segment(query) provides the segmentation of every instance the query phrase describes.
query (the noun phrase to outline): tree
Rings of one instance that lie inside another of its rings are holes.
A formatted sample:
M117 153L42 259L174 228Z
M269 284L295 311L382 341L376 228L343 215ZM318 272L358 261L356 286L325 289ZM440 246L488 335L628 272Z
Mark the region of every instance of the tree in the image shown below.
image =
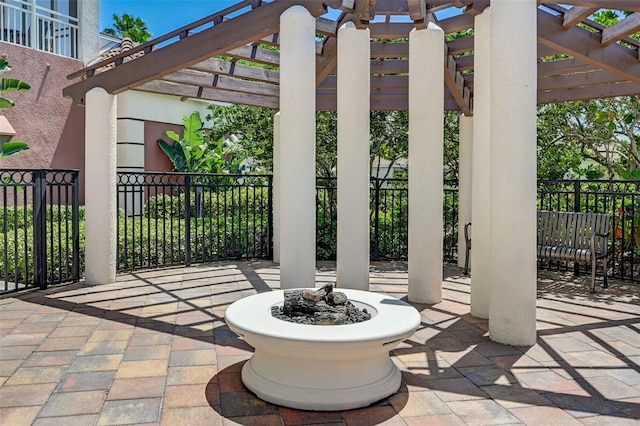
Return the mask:
M200 116L199 112L195 111L189 116L183 117L183 131L182 136L172 131L167 131L163 134L174 142L170 144L160 138L157 142L159 146L172 162L175 170L179 172L202 173L217 173L240 174L246 171L247 166L245 162L247 156L245 151L234 136L217 135L213 132L208 132L205 128L204 123Z
M29 149L28 143L13 141L6 140L0 140L0 159L16 154L19 152ZM9 92L30 90L30 85L17 79L9 78L2 78L0 81L0 95ZM0 108L10 108L16 104L3 96L0 96ZM0 58L0 73L8 72L12 69L7 60Z
M149 40L152 36L147 27L145 22L140 18L125 13L120 16L116 14L113 15L113 19L114 23L112 28L107 28L103 30L104 33L121 37L122 38L128 38L137 43L143 43Z

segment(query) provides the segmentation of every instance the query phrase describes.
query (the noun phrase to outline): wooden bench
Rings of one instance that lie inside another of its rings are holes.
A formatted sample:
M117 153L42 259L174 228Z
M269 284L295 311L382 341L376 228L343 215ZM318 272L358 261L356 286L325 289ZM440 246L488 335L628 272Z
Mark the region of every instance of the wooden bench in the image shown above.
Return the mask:
M607 288L607 268L606 261L610 216L606 214L544 211L537 211L537 256L541 259L571 261L581 264L590 264L592 268L591 291L595 293L595 280L597 260L602 259L603 281L603 287Z
M601 259L603 266L603 288L608 287L607 278L607 267L606 263L610 216L605 214L544 211L537 211L537 257L541 259L571 261L581 264L590 264L592 268L591 287L591 292L595 292L595 278L597 261ZM471 246L470 228L472 223L466 223L464 228L466 248L466 259L463 273L468 275Z

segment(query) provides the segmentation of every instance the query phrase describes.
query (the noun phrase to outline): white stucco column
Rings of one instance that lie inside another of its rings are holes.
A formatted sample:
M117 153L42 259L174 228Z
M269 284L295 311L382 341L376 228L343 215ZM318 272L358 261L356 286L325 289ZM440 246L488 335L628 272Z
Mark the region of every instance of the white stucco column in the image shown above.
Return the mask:
M442 300L443 235L443 165L444 73L444 32L435 24L429 23L426 29L412 30L410 34L409 61L409 218L408 265L408 297L411 302L435 304Z
M280 223L284 225L280 230L280 244L281 288L315 287L315 246L316 242L315 217L316 213L315 192L315 115L316 97L315 18L302 6L297 5L291 7L282 14L280 21L280 120Z
M458 266L464 267L466 258L466 249L464 233L464 227L466 223L471 222L472 208L472 159L473 137L473 117L461 115L459 119L459 157L458 196L459 200L458 213Z
M85 164L86 176L85 207L86 221L85 250L85 282L90 285L106 284L115 282L117 259L116 255L117 249L116 233L117 221L116 188L116 154L117 132L117 98L101 88L95 88L86 93L85 122Z
M338 30L337 108L338 120L337 135L338 141L337 152L338 156L337 169L337 287L369 291L369 264L370 254L369 235L370 231L369 220L370 167L369 163L370 139L369 135L370 123L370 29L356 29L354 22L347 22Z
M491 274L490 232L491 228L490 215L490 168L491 136L490 115L491 111L490 94L490 71L491 67L490 36L491 32L490 22L491 8L487 8L482 14L475 16L474 57L474 107L472 161L472 221L471 235L472 243L471 262L471 307L470 311L473 316L488 319L489 313Z
M515 345L534 345L536 340L536 127L537 83L536 50L537 30L535 16L537 5L536 0L492 0L491 13L491 137L492 141L491 154L491 275L492 279L489 318L489 334L491 339L501 343Z
M280 194L281 189L280 186L280 160L281 156L280 147L280 112L278 112L274 115L273 134L273 152L272 197L272 206L273 210L272 214L273 220L272 228L273 242L273 263L280 263L280 203L281 205Z

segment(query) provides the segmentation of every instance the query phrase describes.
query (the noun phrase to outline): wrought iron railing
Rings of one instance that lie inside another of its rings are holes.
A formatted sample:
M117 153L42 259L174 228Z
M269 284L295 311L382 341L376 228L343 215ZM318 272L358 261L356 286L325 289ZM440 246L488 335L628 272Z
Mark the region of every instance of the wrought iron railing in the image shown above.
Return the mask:
M82 255L80 249L80 220L81 210L78 204L78 170L46 170L0 169L0 186L2 204L0 210L0 293L10 292L35 287L45 288L51 284L79 281Z
M79 57L78 46L78 39L79 27L77 18L57 11L39 6L33 1L13 0L9 2L0 2L0 40L6 42L76 59Z
M371 178L370 193L370 254L372 260L406 260L408 256L408 179L389 178L385 179ZM337 224L337 190L335 178L318 178L316 191L317 199L317 255L319 259L332 260L336 258ZM457 244L458 198L457 181L445 181L443 200L444 213L443 242L443 256L446 261L454 261L457 257Z
M118 270L122 271L176 265L181 265L218 260L264 258L270 258L272 250L272 177L268 175L230 175L167 173L118 173L118 208L119 212L118 241Z

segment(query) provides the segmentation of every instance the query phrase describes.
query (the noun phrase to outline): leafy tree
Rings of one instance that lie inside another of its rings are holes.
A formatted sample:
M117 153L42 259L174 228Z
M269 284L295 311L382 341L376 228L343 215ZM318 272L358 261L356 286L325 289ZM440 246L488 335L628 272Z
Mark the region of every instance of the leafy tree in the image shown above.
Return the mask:
M246 152L234 136L217 135L205 129L205 124L201 118L199 112L195 111L188 117L183 117L183 131L182 136L173 131L167 131L163 134L174 143L169 143L161 139L157 141L159 146L172 162L176 171L195 173L219 173L240 174L245 172L247 167L245 163L247 156Z
M140 18L125 13L121 15L114 14L112 18L114 22L113 27L104 29L104 33L124 38L126 37L137 43L143 43L149 40L152 36L147 27L145 22Z
M19 152L29 149L28 143L13 141L6 140L0 140L0 159L16 154ZM17 79L9 78L2 78L0 81L0 95L9 92L25 91L30 89L30 85ZM0 96L0 108L10 108L16 104L3 96ZM0 73L8 72L12 69L7 60L0 58Z

